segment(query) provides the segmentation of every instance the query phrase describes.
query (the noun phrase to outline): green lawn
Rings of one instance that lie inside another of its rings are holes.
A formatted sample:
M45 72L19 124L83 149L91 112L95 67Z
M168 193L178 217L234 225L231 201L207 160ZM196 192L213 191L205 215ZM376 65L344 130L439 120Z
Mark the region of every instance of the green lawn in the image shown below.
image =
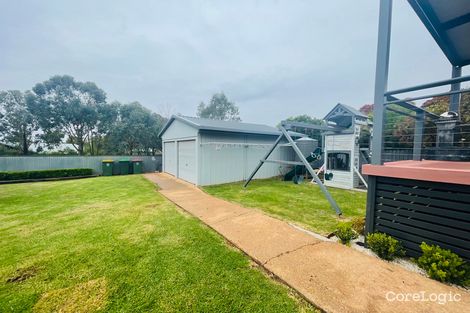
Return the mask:
M180 211L156 192L153 185L140 176L123 176L28 184L0 185L0 312L22 312L26 311L45 312L57 311L68 312L118 311L123 312L185 312L299 312L313 309L298 299L286 287L270 279L243 254L227 245L218 235L195 219Z
M309 182L305 182L299 185L277 179L268 179L264 180L253 180L245 190L242 183L235 183L204 187L204 190L210 194L230 201L237 202L247 207L258 208L270 214L303 226L318 233L326 235L334 231L339 219L324 196L319 187ZM350 219L357 216L365 216L366 196L364 192L332 188L328 188L333 197L341 209L343 213L341 220Z

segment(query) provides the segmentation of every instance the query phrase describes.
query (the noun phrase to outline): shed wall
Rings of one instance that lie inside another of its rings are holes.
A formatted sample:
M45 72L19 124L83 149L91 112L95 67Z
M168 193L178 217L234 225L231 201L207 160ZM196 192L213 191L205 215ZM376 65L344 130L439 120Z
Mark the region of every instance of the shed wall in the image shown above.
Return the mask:
M198 129L194 127L192 127L178 120L174 120L169 127L162 135L162 141L166 141L178 139L178 140L194 138L196 137L198 133Z
M179 177L178 170L178 142L183 141L192 140L196 140L198 136L198 129L194 127L188 125L178 120L174 120L168 128L162 135L163 149L163 171ZM196 149L196 153L195 158L197 159L197 153L198 149ZM197 168L197 160L194 166ZM197 178L197 172L196 174L196 180Z
M217 132L204 131L200 133L200 164L199 177L198 181L199 185L209 185L226 183L246 180L261 159L271 147L277 136ZM255 178L267 178L279 175L286 171L286 167L266 162L256 175ZM278 147L271 155L270 159L288 159L291 153L287 147Z
M176 159L177 153L176 149L177 147L177 143L173 141L169 141L167 142L163 142L163 171L165 172L176 176L177 174L177 157Z

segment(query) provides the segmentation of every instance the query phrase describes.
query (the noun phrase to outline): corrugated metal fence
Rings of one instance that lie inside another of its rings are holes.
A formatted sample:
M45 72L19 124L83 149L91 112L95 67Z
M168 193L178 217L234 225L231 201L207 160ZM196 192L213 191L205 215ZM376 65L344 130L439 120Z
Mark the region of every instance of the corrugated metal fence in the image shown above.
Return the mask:
M54 169L73 168L92 168L96 174L102 174L101 161L110 159L116 161L123 158L129 158L129 156L16 156L14 157L0 157L0 171L17 171L40 170ZM137 156L135 157L143 160L143 171L148 172L161 171L162 161L162 155L157 155L155 156Z

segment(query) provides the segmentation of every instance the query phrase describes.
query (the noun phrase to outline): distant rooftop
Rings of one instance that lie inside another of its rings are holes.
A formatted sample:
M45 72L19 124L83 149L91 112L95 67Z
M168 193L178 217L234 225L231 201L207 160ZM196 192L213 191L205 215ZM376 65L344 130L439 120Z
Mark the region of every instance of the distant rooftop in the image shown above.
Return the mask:
M347 113L352 116L364 118L368 118L365 114L354 108L348 105L342 104L343 103L338 103L324 118L324 120L328 120L333 117L337 115L338 113L342 114Z

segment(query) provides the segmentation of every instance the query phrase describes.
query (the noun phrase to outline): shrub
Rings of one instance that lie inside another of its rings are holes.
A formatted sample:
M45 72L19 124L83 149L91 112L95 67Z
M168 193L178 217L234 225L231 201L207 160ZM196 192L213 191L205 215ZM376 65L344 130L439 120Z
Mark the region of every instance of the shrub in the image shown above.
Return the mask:
M470 281L470 267L461 257L449 250L440 248L438 245L429 245L424 242L420 246L423 253L417 260L418 266L425 270L431 278L444 282L450 282L460 284L469 285Z
M335 234L340 240L342 244L346 244L349 245L350 241L357 238L358 234L353 230L351 223L347 223L343 222L344 223L339 223L335 232Z
M8 181L21 180L36 179L53 178L70 177L85 176L89 176L93 174L93 170L88 168L78 168L76 169L65 169L43 170L29 171L7 172L0 172L0 181Z
M378 233L372 233L367 235L367 240L366 238L367 246L381 258L387 260L392 260L397 257L404 256L405 252L400 242L394 238L386 234L376 232Z
M361 235L364 235L365 227L365 217L354 217L352 221L352 227L355 232Z

